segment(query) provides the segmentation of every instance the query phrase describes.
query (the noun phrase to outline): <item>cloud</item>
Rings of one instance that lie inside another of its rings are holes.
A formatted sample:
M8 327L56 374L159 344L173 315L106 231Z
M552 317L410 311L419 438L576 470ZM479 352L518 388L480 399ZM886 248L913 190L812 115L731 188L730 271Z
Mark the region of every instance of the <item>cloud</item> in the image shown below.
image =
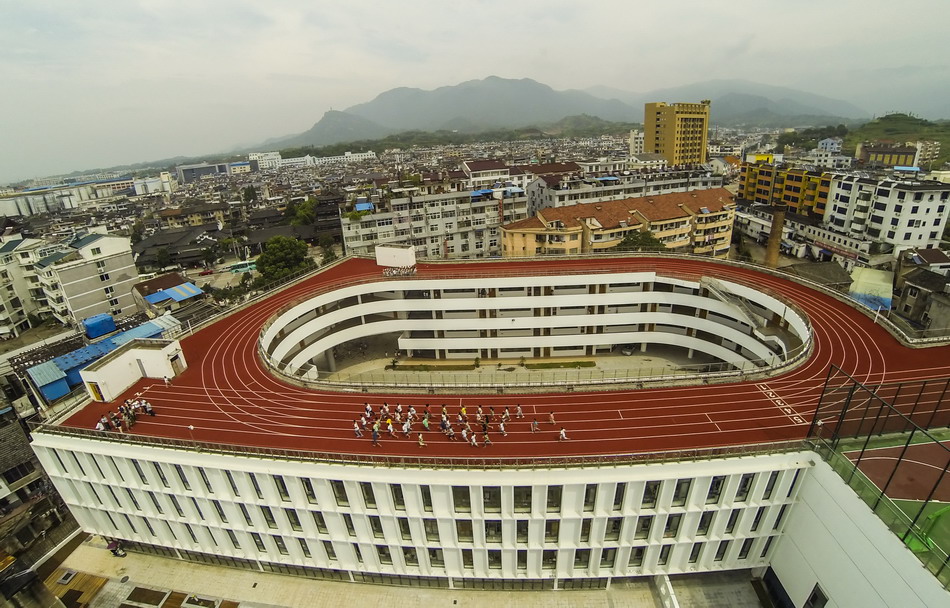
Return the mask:
M431 0L403 2L260 0L103 0L27 2L0 0L0 80L3 84L0 118L0 182L81 168L228 149L238 142L256 141L307 129L329 108L343 109L398 86L434 88L494 74L514 78L530 77L560 90L598 85L642 91L718 78L738 78L800 88L848 100L876 112L875 99L941 112L935 100L946 97L947 67L932 60L944 56L942 21L919 16L945 14L945 0L906 0L897 11L877 0L798 1L793 5L742 0L726 3L689 0L663 4L607 0L591 4L554 0L478 0L462 4Z

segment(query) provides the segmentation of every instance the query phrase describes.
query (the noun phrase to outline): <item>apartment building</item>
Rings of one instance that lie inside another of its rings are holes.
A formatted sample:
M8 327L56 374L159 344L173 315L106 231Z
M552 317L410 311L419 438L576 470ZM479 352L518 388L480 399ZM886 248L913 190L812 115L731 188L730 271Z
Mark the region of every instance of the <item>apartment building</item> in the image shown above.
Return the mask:
M673 103L657 102L645 104L644 129L644 152L662 154L670 164L678 165L682 164L705 163L707 159L707 144L710 110L710 100L704 100L699 103Z
M530 183L526 189L530 213L534 214L543 209L587 203L592 203L669 193L720 188L724 182L722 176L716 176L704 169L664 169L645 169L638 171L626 171L603 174L561 174L543 175Z
M57 251L39 260L35 267L51 313L61 324L76 325L83 319L97 314L106 313L118 316L136 310L130 289L139 280L128 238L101 234L89 234L66 243Z
M617 247L630 232L649 231L672 252L682 252L719 257L727 255L730 248L735 204L727 190L720 189L666 194L653 197L632 198L543 209L534 216L502 227L503 255L509 257L597 253Z
M485 188L425 195L413 195L400 188L395 196L388 190L363 198L357 198L341 207L342 235L346 252L353 254L371 254L377 244L392 244L413 245L419 258L481 258L501 255L500 229L502 225L528 216L527 198L520 188L507 186L499 188Z
M15 337L32 326L29 319L30 314L40 317L47 316L51 311L36 266L40 260L60 250L61 245L39 239L16 237L8 240L0 246L0 298L4 310L0 314L0 337Z
M740 181L739 196L745 200L765 205L784 206L797 213L823 216L826 210L832 175L827 173L791 168L775 164L743 162L740 168Z
M862 142L857 145L855 155L858 161L867 167L886 168L900 166L914 166L917 159L918 149L913 145L900 144L885 142Z

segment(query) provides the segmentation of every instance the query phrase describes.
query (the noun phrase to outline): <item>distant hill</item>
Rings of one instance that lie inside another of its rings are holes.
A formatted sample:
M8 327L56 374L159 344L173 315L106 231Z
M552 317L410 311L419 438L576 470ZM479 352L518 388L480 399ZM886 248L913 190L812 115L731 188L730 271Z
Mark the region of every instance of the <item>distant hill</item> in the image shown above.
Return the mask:
M870 117L866 111L847 102L790 88L767 85L744 80L715 80L653 91L640 95L603 87L596 87L586 90L593 94L622 100L628 104L641 106L645 103L657 101L674 102L686 102L711 99L711 121L724 126L741 125L770 127L847 122Z
M877 118L849 132L845 138L844 147L848 153L853 153L857 144L864 141L914 142L920 140L935 140L941 142L941 153L938 161L933 164L935 169L950 160L950 121L929 121L905 114L897 113Z
M633 121L642 111L618 100L605 100L581 91L556 91L548 86L530 79L506 79L493 76L480 80L473 80L429 91L407 88L399 88L384 92L371 101L346 108L346 112L394 129L452 129L462 126L473 129L507 128L560 120L566 116L585 114L613 121Z
M394 129L384 127L372 121L350 113L330 110L326 112L322 118L307 131L298 135L268 141L266 146L272 149L277 148L288 148L308 146L323 146L344 142L382 138L394 132Z

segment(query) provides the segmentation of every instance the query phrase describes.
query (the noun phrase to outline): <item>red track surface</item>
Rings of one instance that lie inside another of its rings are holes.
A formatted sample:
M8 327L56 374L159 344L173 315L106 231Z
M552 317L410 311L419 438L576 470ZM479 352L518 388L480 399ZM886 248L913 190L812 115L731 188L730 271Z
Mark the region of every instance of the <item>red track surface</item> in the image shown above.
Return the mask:
M950 476L943 476L942 473L948 462L948 442L943 442L943 446L936 443L929 443L910 445L905 452L903 446L886 447L866 450L858 468L880 489L890 482L886 495L892 499L915 500L925 500L933 493L931 499L942 502L950 502ZM852 462L856 462L861 452L854 451L844 453Z
M207 327L181 341L189 368L168 387L152 379L141 380L121 398L140 393L156 407L157 417L140 417L135 434L226 444L349 454L378 454L466 458L561 456L630 453L716 447L804 438L830 364L836 364L860 381L874 383L950 376L950 347L911 349L902 346L870 319L842 302L797 283L749 270L697 260L656 258L502 262L420 265L417 277L491 271L494 265L504 272L559 268L637 270L642 264L656 270L737 279L779 292L806 312L814 327L815 347L809 360L795 370L762 382L656 389L508 395L426 395L341 393L306 389L281 382L264 369L255 349L262 325L285 303L344 280L380 277L379 268L370 260L352 259ZM432 406L435 413L445 402L453 419L461 402L468 406L470 417L477 403L497 409L521 403L527 418L509 423L507 438L493 432L493 446L477 449L458 441L450 442L436 430L425 434L427 446L421 449L414 440L383 437L381 447L372 447L368 435L358 440L352 432L352 420L360 414L366 401L378 407L383 402ZM92 429L99 416L116 404L92 403L69 418L63 425ZM764 384L801 417L788 416L763 390ZM571 441L556 442L557 430L563 424ZM542 431L532 435L528 422L537 415ZM548 413L554 411L558 426L548 424Z

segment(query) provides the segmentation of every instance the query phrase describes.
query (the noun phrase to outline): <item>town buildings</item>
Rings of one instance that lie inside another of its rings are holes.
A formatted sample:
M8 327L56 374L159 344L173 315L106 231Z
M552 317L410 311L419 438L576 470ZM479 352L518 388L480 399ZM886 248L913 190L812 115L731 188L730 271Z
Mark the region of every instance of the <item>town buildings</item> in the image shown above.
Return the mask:
M676 103L670 104L659 102L645 104L644 129L644 152L662 154L669 163L675 165L701 163L705 163L707 159L707 146L709 123L710 102L706 100L699 103Z
M681 193L671 193L558 207L542 208L535 216L502 226L502 250L504 257L586 254L608 251L621 243L629 233L649 231L671 251L721 257L728 254L731 246L734 203L728 191L719 188Z

